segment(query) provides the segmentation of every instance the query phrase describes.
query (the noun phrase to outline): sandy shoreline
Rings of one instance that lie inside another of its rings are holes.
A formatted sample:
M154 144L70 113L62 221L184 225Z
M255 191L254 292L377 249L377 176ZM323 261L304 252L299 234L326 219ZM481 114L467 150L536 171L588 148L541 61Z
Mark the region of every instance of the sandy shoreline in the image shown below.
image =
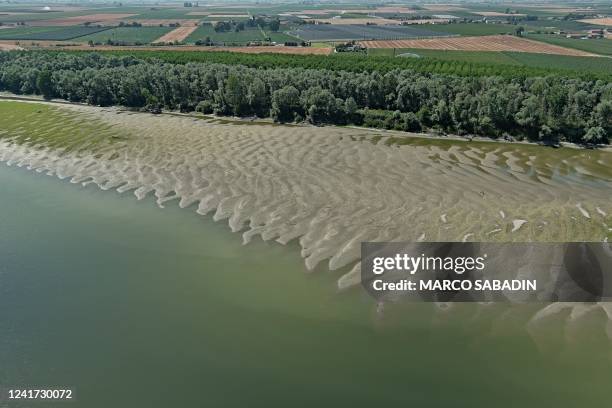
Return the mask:
M611 155L603 152L568 149L544 149L534 146L488 143L458 145L433 139L412 145L394 146L369 142L377 133L366 129L294 127L264 125L222 124L186 116L156 115L77 105L54 105L53 109L71 118L100 124L130 134L129 138L102 144L93 151L70 151L25 143L15 143L7 136L0 138L0 160L85 185L93 182L101 188L134 193L140 200L152 193L161 207L167 200L179 200L181 207L197 206L197 213L210 214L217 221L226 219L232 231L242 233L245 244L256 235L284 244L298 239L307 268L311 269L324 260L332 270L352 265L354 270L339 279L339 287L344 288L359 283L359 251L361 241L531 241L606 240L612 232L612 206L608 198L612 183L608 173Z
M351 125L344 126L328 125L324 127L351 129L404 138L415 138L456 141L461 142L473 142L514 144L541 146L549 148L553 146L546 146L539 143L522 140L512 140L494 139L476 135L461 136L450 134L419 133L373 128ZM271 119L253 118L248 118L199 114L193 113L183 113L176 111L164 111L159 115L171 115L192 118L217 120L223 122L234 122L238 124L247 124L280 125L274 123ZM25 96L4 92L0 92L0 100L13 100L17 101L84 106L91 106L84 103L72 102L61 99L57 99L45 100L42 96L32 95ZM563 147L579 149L584 149L584 146L568 142L560 142L558 147ZM595 145L591 147L603 151L612 152L612 146L608 145ZM307 127L321 127L302 123L292 123L281 125L288 127L294 126ZM137 111L122 107L115 107L116 109L127 112L137 112Z
M464 142L431 138L410 138L411 144L387 146L384 141L372 142L382 134L368 129L261 124L168 114L158 115L82 105L0 100L0 161L82 185L94 184L104 190L133 193L139 200L152 195L161 208L170 199L203 215L211 214L214 221L226 220L232 232L241 232L245 244L257 236L283 244L296 241L309 271L323 263L331 270L342 269L337 282L339 291L360 285L360 246L363 241L416 241L537 242L604 241L612 240L612 153L599 150L573 149L549 149L527 144ZM530 319L533 326L568 312L577 319L601 310L612 322L612 302L585 305L560 303L546 305ZM15 115L10 105L29 107ZM72 129L67 136L60 137L68 128Z

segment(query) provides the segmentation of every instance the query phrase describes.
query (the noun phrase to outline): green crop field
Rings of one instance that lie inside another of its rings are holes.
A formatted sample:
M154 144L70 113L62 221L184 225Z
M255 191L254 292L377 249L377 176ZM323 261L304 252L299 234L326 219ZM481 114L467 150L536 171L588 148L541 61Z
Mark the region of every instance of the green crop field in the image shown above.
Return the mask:
M265 33L266 37L270 38L270 41L277 42L277 43L292 42L301 42L301 40L288 34L280 32L276 32L266 31Z
M415 55L422 58L433 58L441 60L454 61L463 61L473 63L498 64L520 65L515 59L505 53L499 52L471 51L432 50L424 49L396 48L398 49L369 48L368 51L368 56L383 56L390 57L394 56L400 58L410 58L410 55ZM404 56L401 54L407 54Z
M552 44L584 51L602 55L612 55L612 40L608 39L585 39L587 40L579 39L567 38L557 35L533 34L529 34L528 38Z
M108 27L96 27L74 26L67 27L22 27L0 30L0 39L7 40L46 40L57 41L75 39L95 33L99 33L108 29Z
M130 19L191 19L200 20L204 16L189 15L190 12L204 11L204 9L200 10L199 8L183 8L179 9L161 8L149 7L151 8L141 8L137 15L130 17Z
M431 24L423 25L422 27L432 31L452 34L456 34L464 36L480 36L500 34L513 33L517 26L506 24L495 24L473 23L454 23L452 24Z
M409 49L403 48L401 49L368 49L368 55L374 57L392 57L416 60L427 60L432 59L444 61L460 61L475 64L498 65L512 65L536 68L545 68L571 70L599 73L607 73L612 72L612 59L592 57L579 57L545 54L514 52L459 51L443 50ZM415 54L422 58L406 56L401 58L400 54Z
M232 31L226 32L216 32L212 25L207 24L198 27L186 40L187 43L193 43L199 40L203 40L209 37L214 43L237 44L244 44L250 41L263 41L264 37L263 34L259 28L247 28L244 30L237 32Z
M580 32L585 30L597 28L602 28L597 26L583 23L578 21L572 20L546 19L538 19L540 20L526 22L525 27L530 31L555 31L557 30L574 31Z
M95 43L104 43L109 40L127 43L139 43L146 44L154 41L163 35L174 29L169 27L119 27L78 38L79 42L87 42L92 41Z
M25 14L7 15L0 15L0 22L13 22L36 21L64 18L90 14L93 14L88 10L86 11L64 12L29 13Z

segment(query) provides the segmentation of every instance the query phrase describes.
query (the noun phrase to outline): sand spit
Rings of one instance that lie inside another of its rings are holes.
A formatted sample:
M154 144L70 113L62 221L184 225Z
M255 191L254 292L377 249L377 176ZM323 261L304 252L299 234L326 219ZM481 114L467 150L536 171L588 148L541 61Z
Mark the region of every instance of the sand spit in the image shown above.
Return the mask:
M130 135L81 149L49 148L43 144L17 143L16 136L0 130L0 161L84 184L94 183L106 190L132 191L140 200L152 193L161 207L169 200L178 200L181 207L194 206L199 214L211 214L215 220L227 220L232 231L241 232L245 243L257 236L284 244L298 239L307 268L312 269L324 260L330 268L353 267L351 271L339 279L338 287L343 288L359 283L360 242L365 241L525 241L606 240L610 235L612 205L610 201L612 157L611 153L507 144L467 143L418 139L409 145L389 146L371 141L379 132L331 127L289 127L264 124L227 123L177 116L122 112L116 109L71 105L53 105L52 109L87 122L99 122Z

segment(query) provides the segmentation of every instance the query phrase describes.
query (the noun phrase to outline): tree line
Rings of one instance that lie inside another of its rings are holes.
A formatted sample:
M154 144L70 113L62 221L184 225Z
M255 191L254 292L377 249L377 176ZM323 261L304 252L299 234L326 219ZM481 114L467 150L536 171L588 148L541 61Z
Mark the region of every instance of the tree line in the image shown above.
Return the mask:
M174 64L163 61L92 53L10 52L0 54L0 90L21 94L38 94L101 106L118 105L156 112L165 109L242 116L270 117L279 122L307 121L314 124L351 124L410 131L431 129L462 135L478 135L496 138L509 137L554 143L561 140L579 143L607 143L612 130L612 83L603 80L591 81L554 75L544 77L510 78L495 76L463 76L415 72L411 70L394 69L387 72L355 72L297 68L254 68L238 65L199 63Z

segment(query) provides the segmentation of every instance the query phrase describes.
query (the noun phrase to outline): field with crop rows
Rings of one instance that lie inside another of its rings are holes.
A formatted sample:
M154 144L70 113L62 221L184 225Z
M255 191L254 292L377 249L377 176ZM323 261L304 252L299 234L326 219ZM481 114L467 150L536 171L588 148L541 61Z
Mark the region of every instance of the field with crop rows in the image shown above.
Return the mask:
M173 30L173 28L165 27L118 27L107 30L82 37L77 40L80 42L85 42L92 41L95 43L106 43L108 40L133 44L134 43L140 43L145 44L156 40L156 39Z
M322 24L320 25L304 25L295 30L289 32L288 34L293 35L307 41L356 40L381 39L396 39L421 38L447 36L451 34L432 31L422 27L359 25L330 25Z
M202 16L188 14L199 9L195 8L172 9L164 8L157 8L153 7L146 9L141 9L136 16L131 17L131 19L191 19L198 20L202 19Z
M0 39L7 40L50 40L52 41L67 40L78 38L92 34L102 32L108 29L108 27L96 27L74 26L72 27L37 27L15 28L0 30Z
M398 49L384 49L368 49L368 55L375 57L397 57L397 59L432 59L444 61L459 61L474 64L500 65L509 66L521 66L537 68L551 68L601 73L607 73L612 72L612 59L606 59L594 57L581 57L544 54L538 54L519 52L458 51L404 48Z
M444 33L456 34L466 36L480 36L500 34L513 33L518 26L507 24L494 24L472 23L454 23L450 24L436 24L423 26L428 30Z
M190 43L194 43L199 40L205 40L208 36L214 43L235 44L244 44L251 41L264 41L264 36L259 28L247 28L244 30L237 32L232 31L224 32L216 32L212 25L206 24L198 27L190 36L186 38L185 42Z
M557 35L533 34L529 34L528 38L556 45L585 51L603 55L612 55L612 39L581 39L567 38Z
M501 51L516 52L523 52L566 55L581 56L592 56L592 54L582 51L513 36L501 35L493 36L461 37L432 39L408 40L394 40L364 41L360 43L368 48L411 48L445 50L468 51L482 51L497 52Z

